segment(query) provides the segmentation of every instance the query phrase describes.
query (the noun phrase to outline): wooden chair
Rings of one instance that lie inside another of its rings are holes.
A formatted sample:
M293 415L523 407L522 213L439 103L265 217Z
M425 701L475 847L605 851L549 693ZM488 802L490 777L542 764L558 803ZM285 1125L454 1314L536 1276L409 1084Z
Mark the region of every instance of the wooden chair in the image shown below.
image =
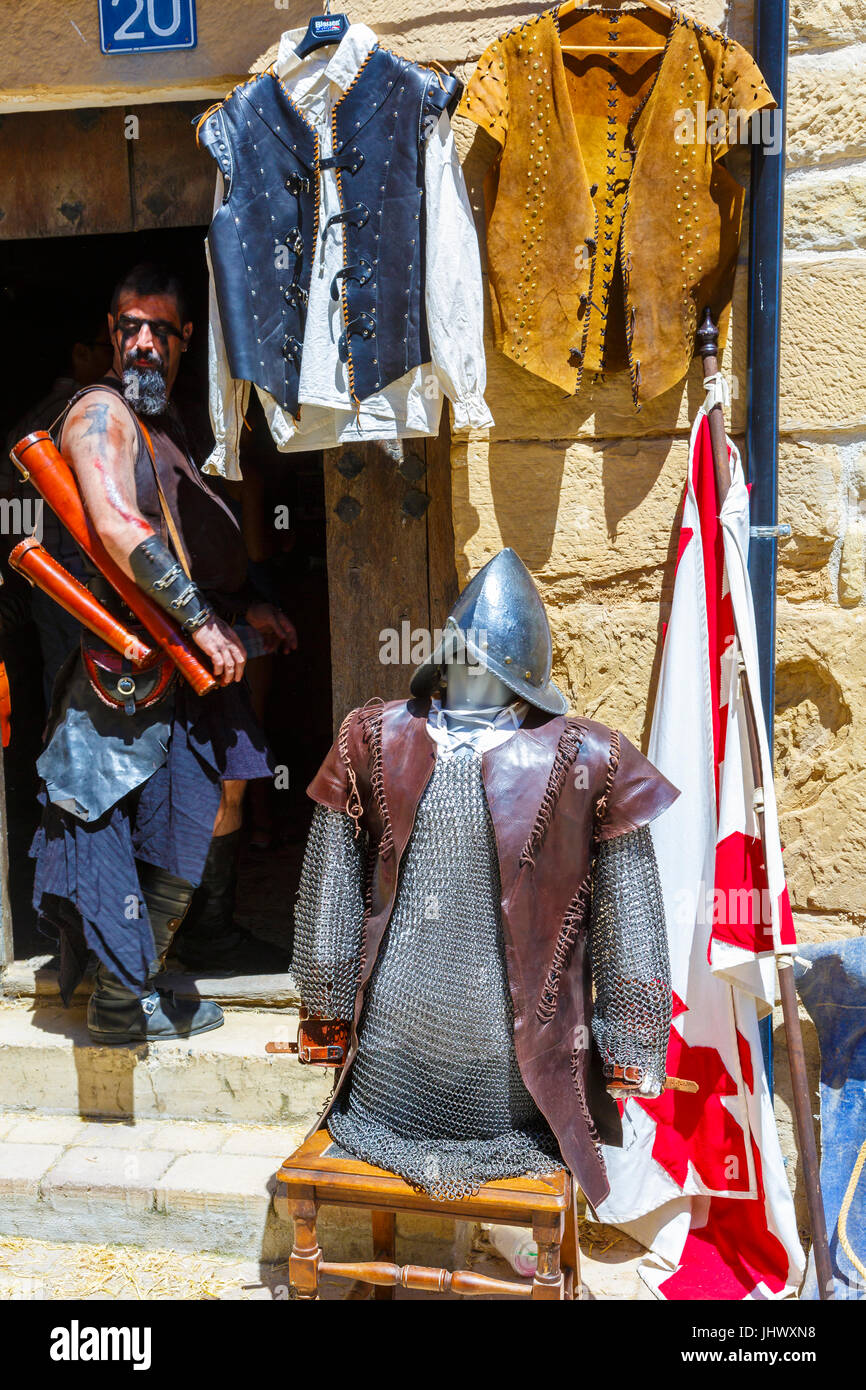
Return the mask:
M290 1282L299 1298L317 1299L321 1275L350 1279L358 1285L374 1286L375 1299L393 1299L396 1287L469 1296L497 1294L551 1300L580 1298L579 1256L577 1239L576 1192L570 1173L565 1168L539 1178L524 1177L488 1182L471 1198L444 1203L416 1190L396 1175L353 1158L332 1157L333 1142L326 1129L317 1130L278 1170L275 1204L279 1216L294 1223L294 1244L290 1262ZM452 1216L458 1219L531 1227L538 1246L537 1272L531 1284L505 1281L466 1270L456 1271L395 1263L396 1213L401 1211ZM317 1238L317 1214L320 1203L371 1211L374 1261L336 1264L325 1260Z

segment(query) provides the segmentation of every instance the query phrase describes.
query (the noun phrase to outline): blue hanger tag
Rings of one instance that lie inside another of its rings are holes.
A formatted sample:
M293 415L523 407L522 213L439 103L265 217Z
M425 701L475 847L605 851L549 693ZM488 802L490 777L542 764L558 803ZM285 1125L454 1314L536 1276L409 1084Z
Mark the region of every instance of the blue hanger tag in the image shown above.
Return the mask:
M313 16L310 22L310 35L317 39L339 39L348 27L345 15L327 15Z

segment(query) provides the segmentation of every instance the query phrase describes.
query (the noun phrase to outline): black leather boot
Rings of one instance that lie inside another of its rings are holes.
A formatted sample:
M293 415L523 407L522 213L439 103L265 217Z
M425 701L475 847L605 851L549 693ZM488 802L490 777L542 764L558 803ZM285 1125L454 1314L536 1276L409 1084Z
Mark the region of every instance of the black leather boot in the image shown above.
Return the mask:
M289 968L289 952L274 946L235 924L233 919L237 884L237 865L241 834L240 830L212 838L201 881L173 945L173 954L186 970L240 975L249 974L283 973Z
M138 862L139 880L154 936L156 956L151 965L151 975L141 994L136 994L115 977L101 961L97 966L95 984L87 1010L87 1027L94 1042L114 1044L184 1038L220 1027L224 1020L222 1009L213 1002L195 999L176 1000L172 994L160 994L156 987L159 971L175 931L179 926L193 894L193 885L154 866Z

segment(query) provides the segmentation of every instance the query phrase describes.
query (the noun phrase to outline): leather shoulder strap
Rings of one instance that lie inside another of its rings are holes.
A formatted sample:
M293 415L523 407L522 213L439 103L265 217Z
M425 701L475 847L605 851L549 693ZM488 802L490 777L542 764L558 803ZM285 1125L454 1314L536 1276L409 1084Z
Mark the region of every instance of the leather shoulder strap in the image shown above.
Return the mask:
M153 446L150 434L146 426L136 417L137 423L142 433L153 471L157 489L161 512L178 559L187 577L191 579L191 569L189 559L180 533L167 502L157 468Z

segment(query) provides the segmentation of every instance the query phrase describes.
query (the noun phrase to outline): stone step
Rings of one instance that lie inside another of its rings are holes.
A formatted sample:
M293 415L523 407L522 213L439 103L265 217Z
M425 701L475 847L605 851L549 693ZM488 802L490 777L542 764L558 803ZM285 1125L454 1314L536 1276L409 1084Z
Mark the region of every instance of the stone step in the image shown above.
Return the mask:
M187 1040L113 1046L94 1045L87 1031L84 1008L8 1000L0 1002L0 1109L142 1121L161 1118L242 1124L284 1124L308 1128L325 1104L333 1073L300 1064L295 1057L266 1054L266 1042L294 1039L298 1022L292 1012L227 1009L223 1027Z
M301 1001L298 989L289 973L241 976L237 975L218 975L170 970L160 976L160 987L174 992L181 997L197 997L211 999L225 1006L297 1009ZM59 974L56 956L42 955L14 961L7 966L2 976L2 993L7 998L37 999L41 1003L60 1002ZM92 988L92 973L87 973L77 987L74 996L76 1002L86 1003Z
M303 1138L304 1127L296 1124L270 1126L149 1119L127 1121L0 1111L0 1236L187 1252L211 1251L273 1265L287 1261L292 1246L292 1227L278 1218L272 1205L276 1168ZM406 1215L398 1218L398 1257L401 1262L446 1264L455 1258L455 1240L464 1247L470 1235L447 1218ZM368 1214L323 1208L319 1221L320 1240L331 1258L343 1260L371 1259L372 1241Z

